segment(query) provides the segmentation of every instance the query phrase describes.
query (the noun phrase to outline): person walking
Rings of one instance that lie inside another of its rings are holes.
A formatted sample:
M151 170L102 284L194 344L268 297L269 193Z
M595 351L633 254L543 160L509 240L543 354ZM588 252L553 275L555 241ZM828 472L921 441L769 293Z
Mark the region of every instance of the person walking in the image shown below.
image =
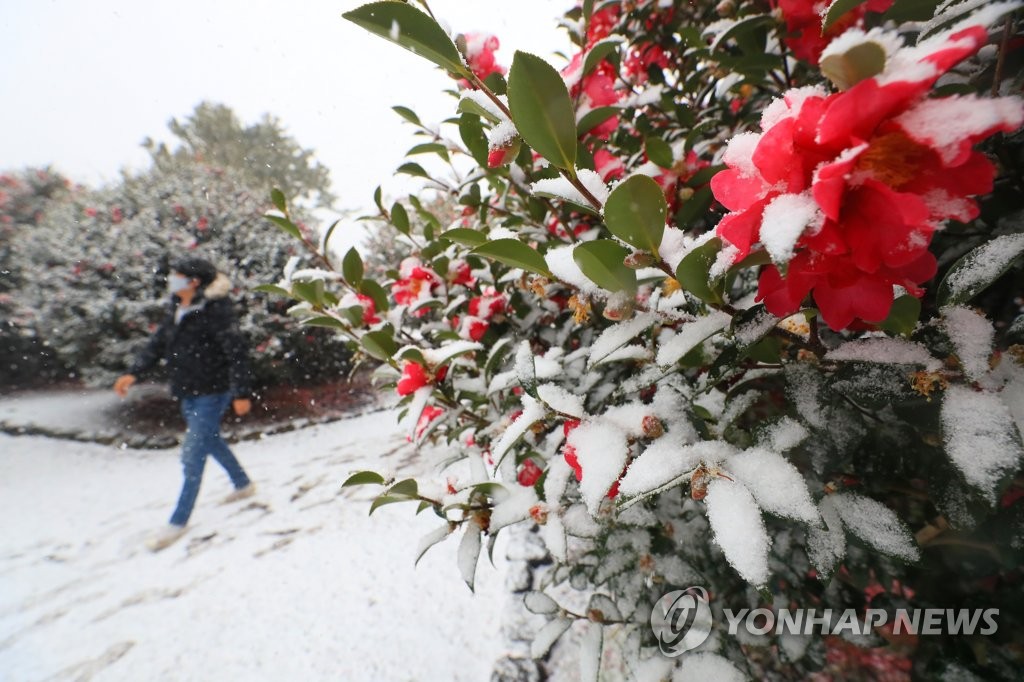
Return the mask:
M229 405L242 417L251 410L249 358L246 344L239 330L233 304L228 297L232 283L211 262L189 256L173 262L167 285L172 298L167 314L127 373L115 380L114 391L123 398L140 377L164 360L168 368L171 392L178 401L187 426L181 453L184 478L178 501L167 527L146 542L152 551L161 551L183 535L197 499L207 458L209 454L226 470L235 490L225 499L225 503L247 498L255 492L255 487L220 433L220 422Z

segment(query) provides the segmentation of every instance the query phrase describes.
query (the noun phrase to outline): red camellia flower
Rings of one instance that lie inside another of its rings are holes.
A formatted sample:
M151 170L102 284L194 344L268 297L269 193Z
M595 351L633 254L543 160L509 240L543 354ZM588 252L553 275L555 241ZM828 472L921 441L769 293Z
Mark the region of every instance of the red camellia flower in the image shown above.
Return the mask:
M458 318L458 333L461 338L474 341L480 341L486 332L489 326L488 322L482 318L470 315Z
M582 481L582 469L578 461L578 457L574 446L566 443L563 449L563 456L566 462L573 469L577 482ZM563 433L566 438L576 428L581 424L580 420L566 420L563 424Z
M594 152L594 161L595 169L603 181L608 182L613 179L621 178L625 172L625 166L622 160L616 157L603 147Z
M480 295L471 299L468 304L468 310L470 315L477 316L484 319L488 319L505 311L506 301L505 295L498 293L496 289L492 286L488 286L482 291Z
M535 485L543 473L543 471L532 459L527 458L522 464L517 477L519 484L525 487L531 487Z
M829 95L818 87L791 90L764 110L760 133L742 133L731 140L723 157L728 169L716 175L711 184L716 198L731 211L718 225L717 234L726 244L726 265L740 261L758 241L773 259L760 276L758 297L773 314L784 318L800 309L809 293L827 325L838 331L859 320L873 324L887 318L897 286L918 297L924 293L920 285L934 275L937 263L928 248L933 233L949 218L968 222L979 213L973 196L990 192L994 175L992 163L971 145L999 131L1013 131L1024 122L1024 104L1016 97L983 99L973 96L927 97L934 82L956 63L977 51L988 39L983 25L957 26L913 48L901 48L898 38L876 30L866 34L856 28L833 42L826 52L841 55L855 45L872 41L888 53L885 71L854 84L849 90Z
M363 294L358 294L349 292L338 303L338 308L349 308L357 306L363 308L362 323L366 325L375 324L381 322L381 318L377 316L375 304L372 298Z
M397 304L412 306L430 299L434 287L440 284L440 278L431 270L425 267L417 257L409 257L404 259L400 265L399 271L400 279L391 285L392 293ZM427 312L424 308L413 313L417 316L422 316Z
M785 43L796 58L817 65L823 51L832 40L850 28L862 25L865 14L869 12L881 13L889 9L894 0L867 0L846 13L822 34L823 14L831 3L827 0L778 0L777 3L773 0L772 5L777 5L785 20L788 34Z
M497 64L494 53L501 46L497 37L493 35L480 33L468 33L464 35L466 50L466 59L470 68L477 77L483 80L492 74L504 75L505 71L503 67Z
M626 73L637 84L645 83L648 79L648 68L652 65L657 65L663 69L667 68L669 61L669 56L661 47L653 43L645 42L633 47L627 55L624 61L623 66Z
M415 438L419 440L430 424L434 420L444 413L444 409L427 404L424 408L417 422L415 430Z
M408 395L425 386L430 383L430 378L428 373L422 365L413 361L405 361L403 365L402 374L397 384L396 389L400 396Z

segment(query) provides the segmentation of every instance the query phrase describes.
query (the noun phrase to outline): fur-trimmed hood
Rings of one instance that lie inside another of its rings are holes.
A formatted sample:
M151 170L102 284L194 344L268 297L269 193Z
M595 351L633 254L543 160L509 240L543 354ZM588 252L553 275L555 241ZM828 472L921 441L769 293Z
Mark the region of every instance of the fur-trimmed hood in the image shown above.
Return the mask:
M204 289L203 294L204 298L211 300L221 299L227 297L232 288L232 284L230 280L225 274L218 272L214 280Z

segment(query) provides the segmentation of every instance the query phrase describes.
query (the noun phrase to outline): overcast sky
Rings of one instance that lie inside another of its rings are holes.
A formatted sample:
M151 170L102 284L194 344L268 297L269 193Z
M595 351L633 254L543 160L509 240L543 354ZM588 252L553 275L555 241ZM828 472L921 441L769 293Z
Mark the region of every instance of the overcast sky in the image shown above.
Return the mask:
M78 181L94 185L117 179L120 167L144 167L148 157L139 145L146 136L167 141L167 120L187 116L202 99L227 104L247 123L267 112L277 116L302 146L315 149L318 159L330 169L341 207L363 209L372 205L372 189L383 182L394 193L400 188L390 176L415 139L389 107L400 103L416 109L425 121L439 121L452 113L455 101L441 93L452 82L428 62L343 20L340 14L363 3L351 0L303 0L293 3L265 0L177 0L171 4L128 0L3 0L0 4L0 131L0 170L48 165ZM562 66L554 51L569 49L564 31L557 28L558 19L573 0L432 0L431 9L457 32L488 31L500 37L499 61L507 67L516 48L536 53Z

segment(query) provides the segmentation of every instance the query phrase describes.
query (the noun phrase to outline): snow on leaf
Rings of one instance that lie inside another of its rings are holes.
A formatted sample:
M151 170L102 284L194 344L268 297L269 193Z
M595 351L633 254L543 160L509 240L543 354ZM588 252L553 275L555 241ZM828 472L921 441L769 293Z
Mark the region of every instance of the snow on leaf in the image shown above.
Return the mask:
M912 535L908 529L892 510L876 500L852 493L843 493L830 496L833 504L845 527L866 543L881 552L907 561L915 561L919 559L920 553Z
M960 306L942 307L943 325L953 345L967 376L974 381L978 381L989 372L989 362L995 335L995 331L991 323L982 315L970 309Z
M530 517L530 509L539 502L535 489L531 486L512 485L506 488L510 494L501 501L495 504L492 510L489 528L489 532L493 533L502 528Z
M591 366L602 360L613 351L624 345L636 336L652 326L659 319L655 313L641 313L627 321L615 324L604 330L591 346L590 358L589 362Z
M544 418L546 410L543 405L525 393L521 396L523 408L522 413L507 427L505 431L494 444L492 456L496 461L500 461L511 447L529 428L532 424Z
M619 477L625 465L629 451L626 434L620 429L604 421L592 421L583 423L569 434L568 441L576 450L577 458L583 474L579 487L583 499L591 515L597 516L601 504L612 485Z
M759 508L750 492L740 483L717 477L708 484L706 498L707 514L716 544L721 548L727 561L745 580L756 586L765 585L769 577L768 556L770 541Z
M600 623L588 622L580 641L579 659L580 663L580 682L598 682L600 670L603 645L603 627Z
M424 386L415 391L404 420L405 427L410 438L414 438L416 434L416 429L420 418L432 394L433 390L432 386Z
M726 463L727 470L752 493L759 506L767 512L813 524L820 519L803 477L794 465L777 453L762 449L754 448L730 457Z
M452 527L447 523L429 533L421 538L418 544L414 564L418 564L427 551L433 546L447 538L452 533Z
M766 429L762 435L762 442L766 448L775 452L784 452L798 445L809 436L809 432L801 423L790 417L786 416L776 422Z
M997 487L1002 477L1019 467L1023 451L1013 428L1013 415L999 395L988 391L977 392L965 386L953 385L946 391L941 412L942 427L947 453L953 463L961 472L968 483L982 492L991 503L995 504Z
M721 459L734 452L733 447L723 441L703 441L690 445L685 445L670 432L646 448L630 465L620 484L620 494L627 498L645 494L659 489L691 471L702 462Z
M555 384L547 383L538 386L537 390L539 398L557 412L581 419L584 415L584 406L582 398Z
M727 659L720 655L709 652L691 653L683 657L680 665L673 674L673 682L692 682L696 680L703 682L744 682L748 678Z
M682 325L675 335L671 336L666 342L660 343L656 360L658 365L664 367L673 365L704 340L729 325L732 319L730 315L719 311L713 311L706 316Z
M465 340L459 340L446 343L438 348L432 348L420 349L424 358L430 365L435 366L442 364L455 356L483 349L483 345L479 343Z
M524 597L524 605L528 611L535 614L546 615L557 613L560 609L558 603L548 595L540 591L529 591Z
M637 344L631 344L619 348L606 355L600 360L592 361L592 365L606 364L614 362L627 361L633 361L648 362L654 359L651 351L643 345Z
M547 475L543 484L544 496L548 503L556 506L560 501L565 492L570 477L573 476L573 471L569 464L565 462L564 458L560 456L556 456L549 461Z
M580 269L573 256L575 245L553 248L544 254L545 261L549 270L560 280L577 288L583 293L592 295L604 291L595 285Z
M470 519L466 524L465 530L457 552L457 563L463 579L472 591L474 589L475 575L480 552L482 531L475 519Z
M566 200L579 206L599 209L600 205L595 207L566 177L548 178L531 183L531 190L536 194ZM581 183L602 205L607 198L609 191L597 173L586 169L577 169L577 176Z
M930 370L941 370L941 362L932 356L924 346L901 338L890 338L876 337L846 342L826 354L824 359L834 361L853 361L889 364L921 365Z
M547 654L551 647L573 623L573 620L566 618L557 618L548 622L535 636L530 646L530 654L532 658L537 659L543 658Z
M948 291L947 299L951 302L965 302L994 281L1003 272L1024 252L1024 233L1017 233L997 237L970 252L954 265L941 287Z
M567 545L565 529L560 516L552 512L549 516L546 524L540 526L540 534L546 546L555 560L565 563L568 559L567 554Z
M839 561L845 556L847 547L845 534L842 522L833 502L833 496L827 496L818 504L818 511L824 523L823 527L812 527L808 530L807 541L808 557L819 573L819 578L825 579L832 574Z

